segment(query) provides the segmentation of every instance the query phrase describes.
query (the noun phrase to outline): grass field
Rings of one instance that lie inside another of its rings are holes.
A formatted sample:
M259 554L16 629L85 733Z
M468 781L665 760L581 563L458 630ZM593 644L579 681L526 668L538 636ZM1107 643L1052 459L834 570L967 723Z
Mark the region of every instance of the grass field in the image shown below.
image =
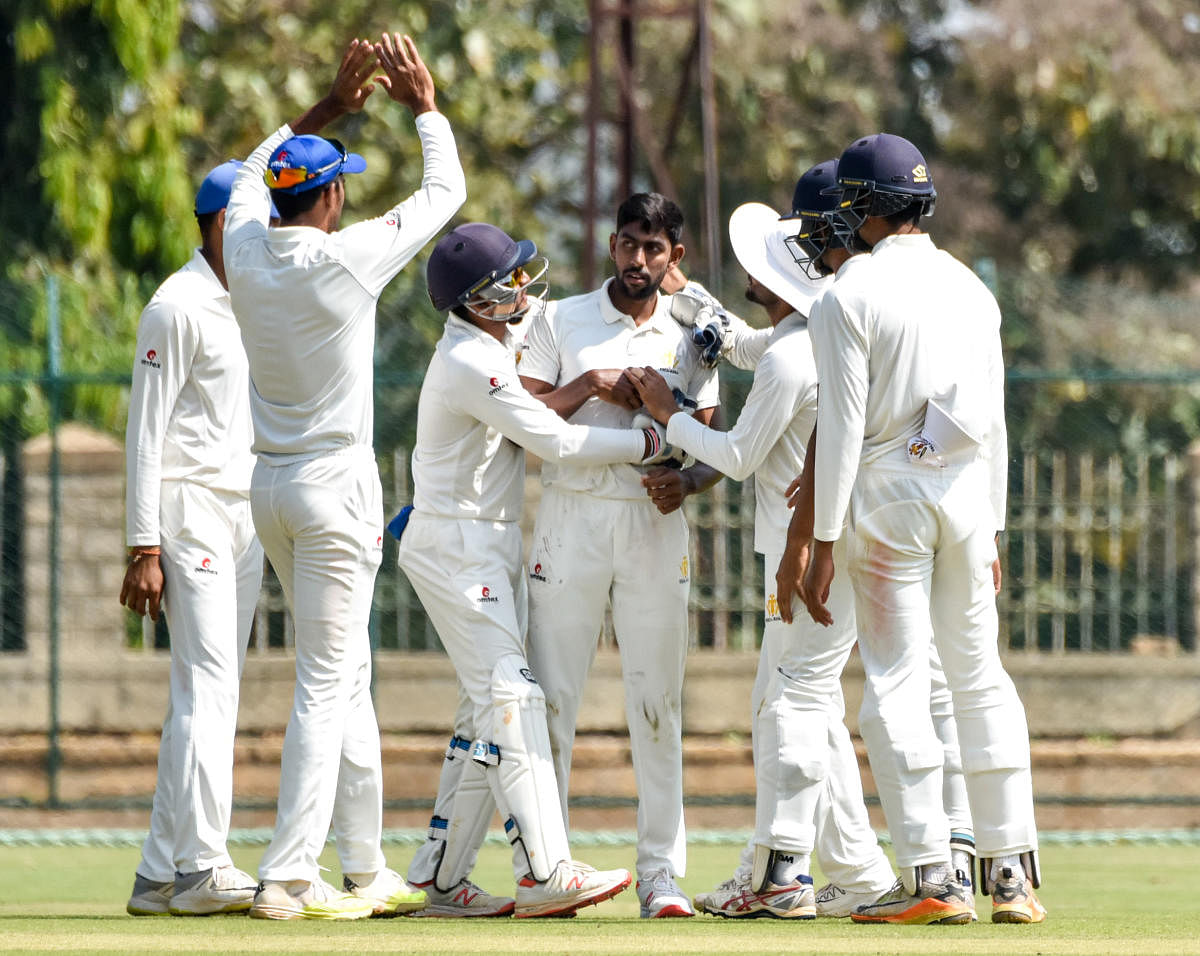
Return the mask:
M1105 846L1101 847L1051 847L1044 851L1042 897L1051 912L1047 922L1037 926L975 925L950 927L857 926L844 919L796 923L773 920L736 921L708 917L654 922L637 920L637 898L632 890L571 920L500 920L466 921L399 919L330 924L296 922L272 923L231 916L200 919L127 917L123 909L139 853L136 849L37 847L0 848L0 952L248 952L303 953L332 952L438 954L498 953L635 954L748 953L889 954L1119 954L1123 956L1200 954L1200 908L1196 905L1200 868L1200 847ZM693 846L683 887L689 894L710 888L730 873L739 849L734 846ZM495 892L512 886L507 851L488 845L476 871L477 881ZM578 855L596 866L633 866L633 847L593 847ZM234 862L253 873L262 848L238 847ZM403 869L412 850L390 847L391 863ZM335 859L327 852L332 880L338 880ZM976 901L985 920L989 900Z

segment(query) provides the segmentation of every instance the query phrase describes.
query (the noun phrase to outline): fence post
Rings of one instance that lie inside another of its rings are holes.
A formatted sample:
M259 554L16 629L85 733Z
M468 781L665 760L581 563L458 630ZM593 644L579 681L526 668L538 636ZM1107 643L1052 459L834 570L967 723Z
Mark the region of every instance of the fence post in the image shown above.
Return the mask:
M57 276L47 276L47 382L49 397L50 460L49 464L50 498L48 557L48 590L49 598L48 621L49 656L49 721L47 747L47 803L52 808L59 806L59 774L62 761L60 737L59 588L59 558L61 507L61 468L58 438L61 390L59 299Z
M1191 537L1190 556L1200 555L1200 441L1195 441L1187 448L1187 461L1190 507L1190 518L1188 531ZM1200 635L1200 561L1191 560L1192 629L1193 635ZM1194 649L1200 650L1200 639L1196 639Z

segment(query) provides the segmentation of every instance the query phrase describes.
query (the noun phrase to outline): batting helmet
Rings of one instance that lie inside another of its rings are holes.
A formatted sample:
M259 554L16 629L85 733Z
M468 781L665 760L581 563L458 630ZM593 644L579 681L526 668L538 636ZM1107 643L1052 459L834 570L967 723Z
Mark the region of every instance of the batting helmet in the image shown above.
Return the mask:
M828 273L819 260L827 249L845 244L836 236L825 214L837 206L836 190L839 165L838 159L830 159L812 167L799 178L795 187L791 213L780 219L798 222L798 232L787 236L785 243L795 262L809 279L816 280Z
M845 150L839 160L837 184L830 192L837 200L837 205L828 215L834 227L843 237L857 233L867 218L892 215L915 203L920 204L920 214L927 217L933 214L937 196L925 159L917 148L905 138L893 134L879 133L858 139Z
M457 227L437 242L428 260L426 272L429 295L435 308L445 312L479 297L493 303L513 303L521 291L530 285L531 277L518 275L517 271L537 255L536 245L530 240L515 240L498 227L484 223L468 223ZM539 278L545 271L545 258L541 270L533 279ZM515 313L509 311L505 316L513 321Z

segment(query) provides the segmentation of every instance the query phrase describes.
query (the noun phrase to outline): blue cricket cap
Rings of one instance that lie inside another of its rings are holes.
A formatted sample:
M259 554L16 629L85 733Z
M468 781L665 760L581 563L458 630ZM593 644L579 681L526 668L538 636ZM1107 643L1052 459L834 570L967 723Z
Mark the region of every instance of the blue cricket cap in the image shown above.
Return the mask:
M201 184L196 194L194 210L195 215L199 216L220 211L228 205L234 179L244 164L241 160L231 159L211 170ZM271 218L279 218L279 213L272 201L271 208Z
M274 192L296 194L324 186L342 174L362 173L366 168L366 161L360 154L348 153L340 141L315 135L306 134L291 137L278 146L271 154L265 176L267 184Z

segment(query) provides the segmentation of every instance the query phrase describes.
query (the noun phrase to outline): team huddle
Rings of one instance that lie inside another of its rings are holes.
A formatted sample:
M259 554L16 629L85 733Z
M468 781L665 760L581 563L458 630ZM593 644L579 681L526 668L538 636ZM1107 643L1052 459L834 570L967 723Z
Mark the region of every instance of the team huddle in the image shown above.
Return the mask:
M682 212L659 193L636 193L620 204L608 246L615 274L591 293L552 301L544 256L491 223L462 223L436 241L425 268L430 301L447 319L419 392L411 503L389 525L404 570L457 672L460 697L428 833L403 876L387 866L382 847L382 772L367 625L386 530L373 444L373 355L377 300L386 286L452 219L469 191L448 121L436 109L434 84L410 37L385 33L379 42L351 41L328 94L249 154L212 170L196 195L201 248L157 290L140 319L126 444L128 565L121 603L171 625L171 679L151 822L126 910L135 915L245 912L263 919L349 919L398 914L440 917L560 917L615 896L635 882L642 918L716 916L927 924L975 921L975 889L991 897L993 923L1043 920L1025 711L997 653L998 533L1004 528L1007 464L998 306L984 285L919 229L937 197L925 160L911 142L887 133L864 137L799 177L790 211L746 203L730 216L729 240L770 327L755 330L683 273ZM754 832L731 878L691 901L675 881L685 875L681 703L688 635L689 531L680 505L724 477L755 480L755 550L765 556L764 630L751 703L756 796ZM266 555L280 581L295 627L296 689L282 754L276 826L255 878L236 868L227 850L239 682ZM619 646L638 803L636 871L599 871L573 858L569 842L568 785L578 709L607 608ZM340 229L346 175L363 172L366 160L318 132L341 115L361 109L377 87L413 113L425 164L419 188L380 216ZM898 879L869 824L842 701L841 672L856 642L866 675L860 723L895 852ZM512 848L514 895L492 895L470 881L475 859L497 810ZM753 385L735 423L719 431L719 365L753 370ZM543 488L528 555L521 534L526 450L541 459ZM318 860L332 826L343 889L324 881ZM814 887L813 858L829 882Z

